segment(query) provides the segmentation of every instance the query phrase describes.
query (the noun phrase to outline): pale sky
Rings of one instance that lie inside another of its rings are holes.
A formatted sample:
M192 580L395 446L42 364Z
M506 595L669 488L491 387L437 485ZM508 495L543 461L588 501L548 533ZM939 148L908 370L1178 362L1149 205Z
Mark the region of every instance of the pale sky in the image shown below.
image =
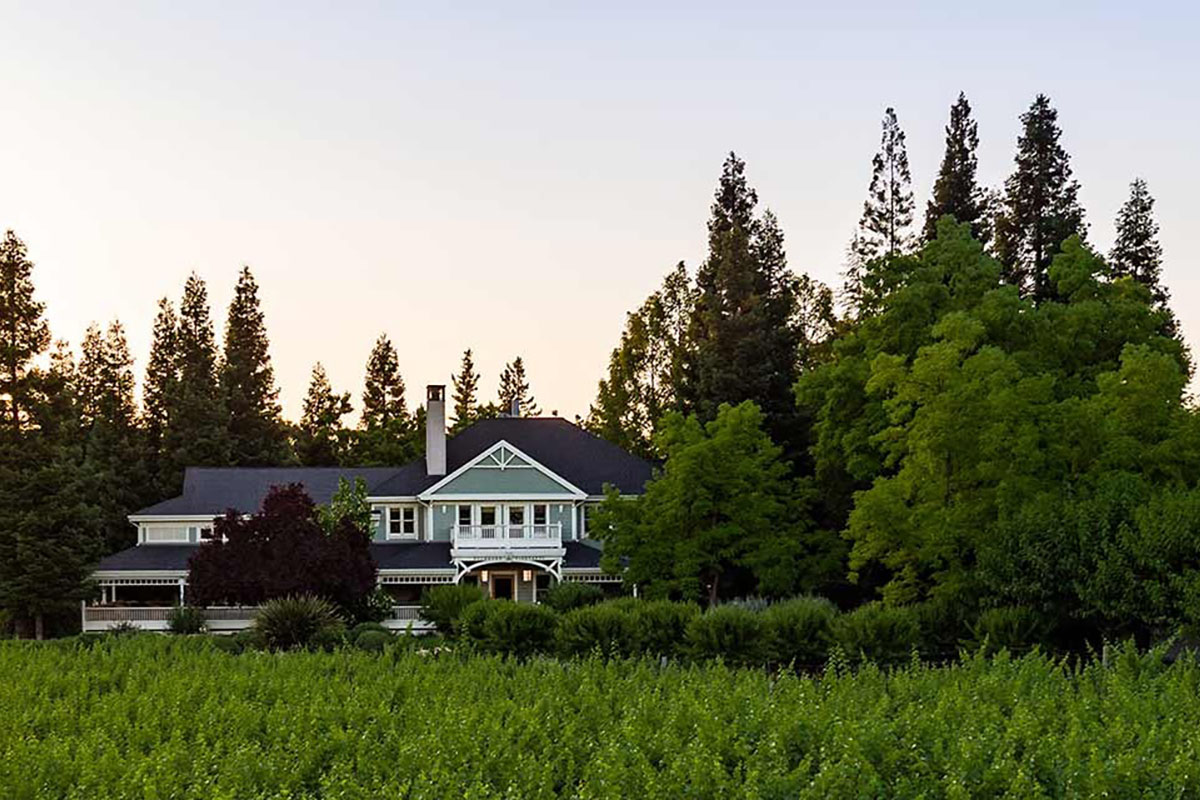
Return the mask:
M1144 177L1158 202L1168 284L1193 349L1200 334L1200 230L1191 217L1200 180L1200 53L1194 38L1200 15L1186 3L1001 3L674 4L624 3L0 3L0 228L13 228L27 242L54 335L77 345L88 322L121 319L143 374L157 297L179 298L186 275L195 269L208 283L219 336L239 268L249 264L260 285L285 414L297 418L312 364L323 362L336 389L352 391L357 408L367 354L379 332L392 336L413 405L428 382L448 383L464 348L473 347L489 400L505 360L524 355L540 407L568 417L586 412L625 318L681 258L694 268L704 254L707 208L727 150L746 158L750 181L784 226L792 269L837 283L846 243L860 214L885 106L895 106L907 137L918 205L922 212L942 151L942 127L959 89L967 92L980 126L980 179L995 186L1011 171L1019 115L1041 91L1057 106L1096 246L1108 251L1113 218L1135 176Z

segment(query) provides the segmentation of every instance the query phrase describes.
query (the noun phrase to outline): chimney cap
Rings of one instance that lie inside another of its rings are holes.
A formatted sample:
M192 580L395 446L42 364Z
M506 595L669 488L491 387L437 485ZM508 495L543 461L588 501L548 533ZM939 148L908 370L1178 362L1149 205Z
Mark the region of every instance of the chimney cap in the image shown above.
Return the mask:
M427 386L427 400L434 401L444 401L445 397L445 385L431 384Z

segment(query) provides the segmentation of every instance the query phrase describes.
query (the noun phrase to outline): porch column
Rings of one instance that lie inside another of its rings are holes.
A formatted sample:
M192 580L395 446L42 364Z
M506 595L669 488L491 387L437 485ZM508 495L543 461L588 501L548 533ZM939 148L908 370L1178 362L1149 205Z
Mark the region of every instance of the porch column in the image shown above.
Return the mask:
M181 578L178 580L179 602L180 606L184 605L185 584L185 580Z
M116 604L117 596L116 588L117 588L116 584L110 585L110 601L112 604Z

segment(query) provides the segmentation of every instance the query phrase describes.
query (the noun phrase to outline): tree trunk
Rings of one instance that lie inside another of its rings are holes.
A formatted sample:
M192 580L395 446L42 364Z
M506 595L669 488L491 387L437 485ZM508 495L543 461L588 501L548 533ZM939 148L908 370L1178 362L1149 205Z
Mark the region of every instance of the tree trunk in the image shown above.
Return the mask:
M708 602L709 608L715 607L717 603L719 582L720 577L719 573L714 573L709 586L709 593Z
M44 638L44 614L38 611L34 616L35 639L41 642Z

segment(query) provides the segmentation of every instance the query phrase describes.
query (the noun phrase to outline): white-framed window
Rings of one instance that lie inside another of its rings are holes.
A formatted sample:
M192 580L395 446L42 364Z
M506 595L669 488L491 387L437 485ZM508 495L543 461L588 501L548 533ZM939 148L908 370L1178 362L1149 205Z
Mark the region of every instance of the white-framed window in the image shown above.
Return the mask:
M523 526L525 523L525 507L522 505L509 505L507 511L508 515L507 524L511 526Z
M472 525L472 505L468 504L457 504L456 518L458 526L466 527Z
M585 504L582 508L582 529L580 533L580 538L586 538L590 533L594 517L594 513L597 507L595 504Z
M388 521L387 534L388 538L413 539L417 537L417 510L414 506L388 507Z
M548 504L542 503L533 503L531 510L531 524L538 526L543 526L548 524Z
M148 543L186 543L190 541L189 527L185 525L174 525L165 524L161 525L147 525L144 529L144 541Z
M213 541L215 538L214 529L212 525L206 525L202 526L199 526L197 530L197 535L198 541L203 542Z

